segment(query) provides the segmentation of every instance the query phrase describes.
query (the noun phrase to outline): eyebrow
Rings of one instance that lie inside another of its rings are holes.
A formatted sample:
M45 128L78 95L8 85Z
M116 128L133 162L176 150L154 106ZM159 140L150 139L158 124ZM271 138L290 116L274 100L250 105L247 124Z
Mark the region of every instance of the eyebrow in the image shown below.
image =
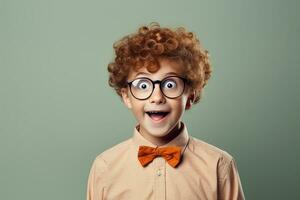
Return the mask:
M140 75L152 75L150 73L140 72L138 73L137 73L135 77L139 76ZM163 77L166 77L168 75L178 75L178 74L174 72L170 72L163 75L166 75Z

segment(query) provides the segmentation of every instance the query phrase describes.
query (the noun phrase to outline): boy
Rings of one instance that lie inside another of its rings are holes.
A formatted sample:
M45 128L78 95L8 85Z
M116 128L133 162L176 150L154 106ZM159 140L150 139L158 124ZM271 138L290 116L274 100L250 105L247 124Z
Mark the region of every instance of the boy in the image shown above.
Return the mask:
M172 30L168 28L162 28L159 24L155 23L148 26L139 27L138 32L127 36L114 44L116 55L115 61L108 65L109 77L109 85L114 88L125 104L132 112L138 123L135 127L131 138L118 144L103 152L95 158L90 171L87 186L87 200L173 200L240 200L244 199L244 195L235 161L233 157L225 151L189 135L186 125L181 121L184 111L190 109L192 105L199 102L202 89L206 84L211 75L211 67L208 57L208 51L202 49L199 41L192 32L188 32L183 28Z

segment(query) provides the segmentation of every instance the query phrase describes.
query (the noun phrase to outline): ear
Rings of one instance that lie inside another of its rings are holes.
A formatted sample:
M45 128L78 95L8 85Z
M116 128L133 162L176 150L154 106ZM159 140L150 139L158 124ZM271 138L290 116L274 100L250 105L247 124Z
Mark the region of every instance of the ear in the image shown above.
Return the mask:
M187 100L185 110L189 110L192 106L192 104L193 104L196 97L196 92L194 89L189 95L188 99Z
M132 108L131 100L130 100L129 96L129 92L127 88L122 88L121 91L122 98L125 105L130 109Z

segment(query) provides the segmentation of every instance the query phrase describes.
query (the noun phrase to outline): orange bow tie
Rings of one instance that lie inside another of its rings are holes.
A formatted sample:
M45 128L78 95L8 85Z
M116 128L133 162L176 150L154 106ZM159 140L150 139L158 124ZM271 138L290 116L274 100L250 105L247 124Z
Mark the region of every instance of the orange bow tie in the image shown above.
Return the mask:
M143 167L147 165L149 163L153 161L153 159L159 156L162 156L172 167L176 167L179 163L181 158L181 149L182 147L175 146L161 147L155 147L157 148L146 146L139 146L138 157L139 160Z

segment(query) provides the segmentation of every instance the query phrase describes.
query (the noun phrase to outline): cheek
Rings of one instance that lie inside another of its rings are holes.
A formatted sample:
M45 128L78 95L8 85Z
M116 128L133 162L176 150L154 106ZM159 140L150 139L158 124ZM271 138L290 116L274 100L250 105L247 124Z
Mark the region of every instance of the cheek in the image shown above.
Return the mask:
M172 106L174 111L175 109L177 113L180 113L184 111L185 109L186 104L187 100L186 98L181 98L176 101L172 103L174 104Z
M184 103L182 100L178 100L174 101L169 104L172 110L173 111L177 113L177 112L181 112L179 111L181 110Z
M134 115L137 117L142 117L144 113L143 110L136 108L134 110L133 108Z
M132 109L133 113L137 116L142 116L144 113L144 107L142 103L140 102L132 101L132 106L133 104Z

